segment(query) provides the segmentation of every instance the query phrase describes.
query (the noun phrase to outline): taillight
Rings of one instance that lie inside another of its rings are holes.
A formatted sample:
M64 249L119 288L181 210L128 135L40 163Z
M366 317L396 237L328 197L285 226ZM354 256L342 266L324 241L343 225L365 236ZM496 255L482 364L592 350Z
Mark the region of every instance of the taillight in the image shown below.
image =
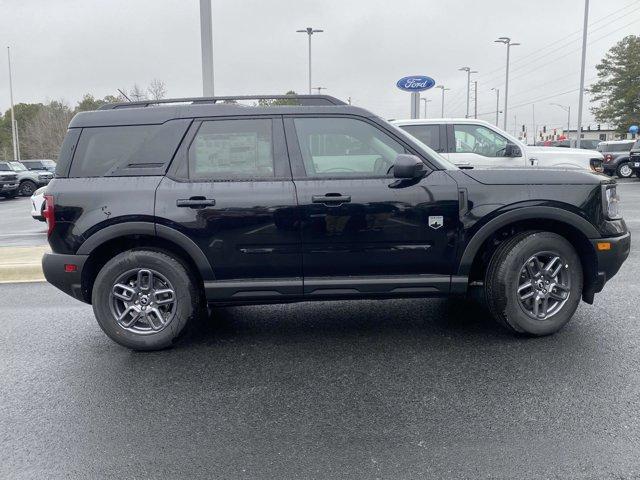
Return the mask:
M48 227L47 236L50 236L51 232L52 232L55 225L54 202L53 195L44 195L45 209L44 207L43 215Z

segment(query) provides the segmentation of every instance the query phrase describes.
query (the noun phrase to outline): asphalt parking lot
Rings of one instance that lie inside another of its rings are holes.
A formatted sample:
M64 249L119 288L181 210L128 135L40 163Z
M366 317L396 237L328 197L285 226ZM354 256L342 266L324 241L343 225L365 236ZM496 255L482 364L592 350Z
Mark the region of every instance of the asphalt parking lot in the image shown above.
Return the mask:
M17 197L13 199L0 198L0 246L34 246L46 244L46 224L35 220L30 216L31 206L31 202L29 197Z
M97 326L90 308L43 283L0 284L0 478L594 478L640 478L640 316L640 246L637 233L632 238L632 255L592 306L582 303L570 325L554 336L538 339L517 338L503 331L478 310L462 303L439 300L364 301L221 308L180 348L156 353L134 353L111 342ZM640 181L635 179L620 186L626 221L633 233L640 232ZM43 225L29 219L27 204L19 232L8 231L5 220L0 229L0 242L38 242ZM0 200L0 216L6 211Z

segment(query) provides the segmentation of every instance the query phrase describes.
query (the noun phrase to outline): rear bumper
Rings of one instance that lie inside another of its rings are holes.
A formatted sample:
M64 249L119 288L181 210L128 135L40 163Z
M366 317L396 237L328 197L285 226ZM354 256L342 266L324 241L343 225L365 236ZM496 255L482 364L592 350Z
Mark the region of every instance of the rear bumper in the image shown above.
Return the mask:
M621 266L627 258L630 252L631 237L629 232L619 237L606 238L590 240L596 253L597 261L596 281L593 287L593 293L597 293L602 290L606 282L612 278L619 270ZM606 250L598 250L598 243L610 243L610 249Z
M85 298L82 289L82 272L88 255L70 255L51 253L45 253L42 260L42 267L44 275L47 281L60 290L77 299L86 303L90 303ZM65 270L65 265L76 265L75 271L70 272Z

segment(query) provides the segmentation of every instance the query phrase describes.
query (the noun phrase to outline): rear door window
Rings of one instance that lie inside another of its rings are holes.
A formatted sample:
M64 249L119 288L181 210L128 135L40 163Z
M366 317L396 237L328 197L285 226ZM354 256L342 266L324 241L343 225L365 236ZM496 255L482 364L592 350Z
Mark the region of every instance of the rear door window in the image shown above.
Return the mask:
M442 151L440 139L440 125L403 125L401 128L437 152Z
M92 177L160 174L172 158L191 120L174 120L158 125L113 126L105 127L92 127L83 129L74 155L70 171L70 177Z

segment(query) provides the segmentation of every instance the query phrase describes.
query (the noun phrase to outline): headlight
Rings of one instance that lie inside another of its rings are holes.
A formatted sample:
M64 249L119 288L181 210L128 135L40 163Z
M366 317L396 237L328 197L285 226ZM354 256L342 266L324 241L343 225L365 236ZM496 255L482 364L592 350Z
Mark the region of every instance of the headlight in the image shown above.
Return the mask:
M606 217L611 220L614 220L622 218L620 211L620 198L617 193L617 189L616 185L603 185L603 210Z

